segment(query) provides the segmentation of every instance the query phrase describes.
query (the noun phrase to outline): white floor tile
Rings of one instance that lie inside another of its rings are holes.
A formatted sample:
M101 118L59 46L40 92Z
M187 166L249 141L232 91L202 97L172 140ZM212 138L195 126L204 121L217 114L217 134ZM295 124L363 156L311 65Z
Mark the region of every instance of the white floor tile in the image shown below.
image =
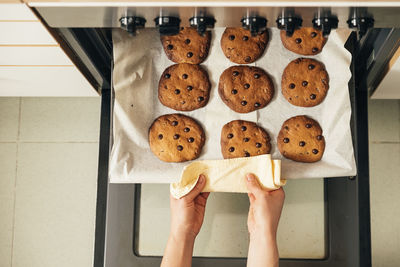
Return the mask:
M19 102L20 102L19 98L4 97L0 97L0 115L1 113L0 120L0 142L12 142L17 140L18 134L19 112Z
M12 238L13 226L14 195L14 191L16 172L16 158L17 144L0 144L0 266L5 267L11 267Z
M97 142L99 138L100 112L100 104L101 99L98 97L88 97L86 98L22 98L21 111L20 140L26 142Z
M369 141L372 142L400 142L400 100L369 100Z
M14 237L13 267L65 267L87 267L93 265L93 256L95 221L95 212L97 177L97 166L98 144L66 144L24 143L19 145L18 158L18 163Z
M370 144L370 176L371 230L372 254L372 267L395 267L399 266L400 260L400 193L400 143L395 144Z

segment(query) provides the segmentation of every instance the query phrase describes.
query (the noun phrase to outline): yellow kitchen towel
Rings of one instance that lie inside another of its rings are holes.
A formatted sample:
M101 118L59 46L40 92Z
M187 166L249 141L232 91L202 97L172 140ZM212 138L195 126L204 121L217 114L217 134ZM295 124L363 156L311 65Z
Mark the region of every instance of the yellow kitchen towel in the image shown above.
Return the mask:
M180 181L176 183L171 183L170 188L171 194L178 199L189 193L196 184L200 174L203 174L206 178L206 185L202 192L239 192L246 193L247 191L245 176L248 173L253 173L264 188L270 190L275 190L286 184L286 180L281 178L281 160L272 160L270 154L260 155L260 156L219 160L213 160L195 161L184 167Z

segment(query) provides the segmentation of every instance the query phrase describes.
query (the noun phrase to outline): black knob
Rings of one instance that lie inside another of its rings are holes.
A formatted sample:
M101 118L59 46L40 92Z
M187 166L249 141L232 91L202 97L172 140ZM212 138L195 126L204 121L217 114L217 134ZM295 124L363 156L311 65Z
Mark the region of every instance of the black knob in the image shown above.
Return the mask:
M360 39L363 35L364 36L368 29L373 27L374 25L374 19L371 17L351 17L347 22L349 26L349 28L357 28L359 33L359 34Z
M315 29L323 31L322 32L324 37L327 37L330 33L332 29L336 29L338 26L338 20L336 16L330 15L325 15L327 16L315 17L312 22Z
M175 35L179 33L181 20L177 17L169 16L161 16L154 19L156 27L158 27L161 36L162 35Z
M205 16L194 16L189 19L190 25L190 26L195 27L196 27L199 34L202 35L205 33L208 28L214 28L215 23L216 21L213 17Z
M289 16L280 17L276 20L277 26L280 30L285 30L287 36L292 36L295 30L300 28L302 25L302 19L299 17L293 15L289 15Z
M259 16L247 16L249 17L245 17L241 20L242 24L242 27L250 31L253 36L263 33L266 29L268 20L264 18Z
M129 34L134 35L136 34L137 29L142 28L144 28L146 21L145 19L141 17L131 16L124 16L119 19L120 23L120 27L128 32Z

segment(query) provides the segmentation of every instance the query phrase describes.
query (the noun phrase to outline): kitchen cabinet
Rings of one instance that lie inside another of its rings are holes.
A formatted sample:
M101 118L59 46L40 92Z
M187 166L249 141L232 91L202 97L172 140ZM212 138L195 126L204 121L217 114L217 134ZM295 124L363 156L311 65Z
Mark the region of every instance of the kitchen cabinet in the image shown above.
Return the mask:
M0 4L0 96L98 96L97 92L75 66L46 28L38 19L32 11L24 4Z

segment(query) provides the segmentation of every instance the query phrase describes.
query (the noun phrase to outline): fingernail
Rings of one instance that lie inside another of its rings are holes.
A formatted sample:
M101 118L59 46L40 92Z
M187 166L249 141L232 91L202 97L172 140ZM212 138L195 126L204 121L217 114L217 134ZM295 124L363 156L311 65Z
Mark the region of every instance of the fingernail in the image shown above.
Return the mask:
M253 176L250 174L248 174L246 175L247 181L251 182L253 180Z
M204 177L205 176L201 175L199 177L199 182L202 183L203 183L204 179Z

